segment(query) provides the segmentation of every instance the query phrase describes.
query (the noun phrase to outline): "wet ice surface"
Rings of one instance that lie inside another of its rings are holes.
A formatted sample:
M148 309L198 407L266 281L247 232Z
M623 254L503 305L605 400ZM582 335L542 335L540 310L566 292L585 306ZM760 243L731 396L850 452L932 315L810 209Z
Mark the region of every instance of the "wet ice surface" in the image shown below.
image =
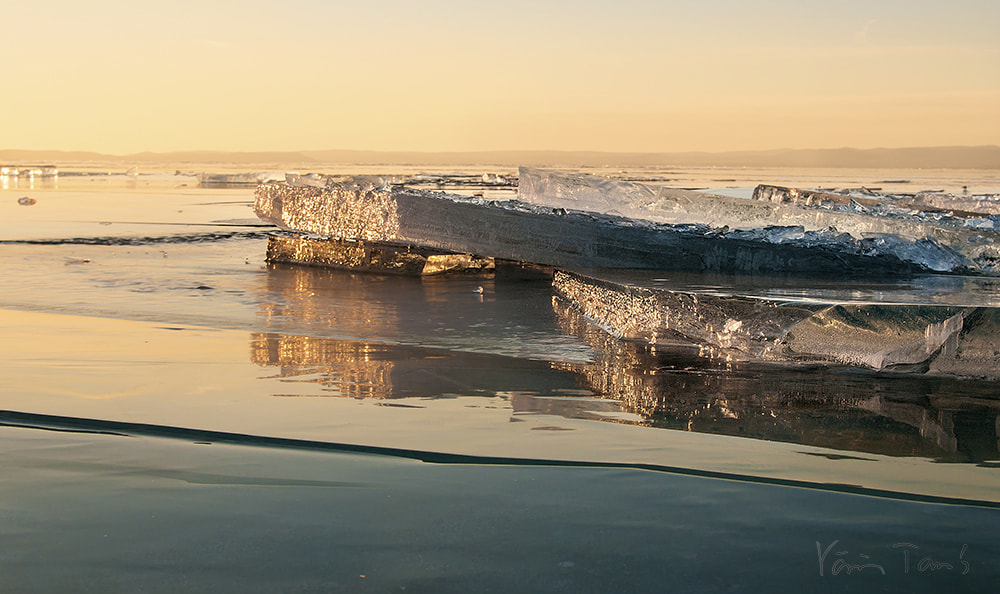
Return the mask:
M879 376L849 369L782 368L728 362L618 342L554 304L546 282L480 277L413 279L361 276L328 270L265 265L262 229L217 224L249 218L250 190L161 186L179 181L162 177L149 204L139 175L135 189L108 183L112 191L79 193L76 185L42 192L0 191L7 227L0 258L10 279L1 295L0 410L19 411L36 427L84 430L76 418L241 434L247 443L221 445L218 434L165 440L137 429L130 438L2 428L10 470L4 482L0 584L12 590L59 589L81 575L90 591L174 585L180 589L233 589L234 576L253 576L259 590L476 590L650 590L670 581L701 591L731 591L764 582L771 591L870 587L877 571L832 574L832 556L820 578L816 542L858 565L862 555L885 566L888 591L976 590L996 581L998 567L990 542L997 510L931 502L997 502L997 399L995 383ZM822 299L850 294L863 299L953 300L966 291L988 296L990 285L914 280L911 288L769 279L660 275L648 281L725 294L752 292L776 298ZM265 445L268 437L481 457L478 463L438 466L383 455L289 451ZM133 200L151 209L126 218L140 226L82 224L62 229L30 209L70 198L86 202L87 221L109 219ZM934 575L901 566L900 541L953 566ZM541 466L490 465L497 458L550 462ZM559 462L619 464L614 468L565 468ZM38 201L32 207L16 204L25 193ZM642 464L672 469L669 473L640 470ZM182 226L156 225L169 214Z
M209 193L186 182L174 187L163 184L129 187L135 180L123 179L116 185L104 179L98 187L85 186L79 179L75 183L61 181L66 188L45 187L35 190L10 189L0 195L11 198L0 201L0 215L8 222L0 231L0 241L63 241L76 240L103 243L146 238L246 233L263 226L245 206L249 203L245 190L221 189ZM34 202L31 206L20 205L15 197L27 193Z
M2 246L8 272L25 280L4 291L2 306L146 320L161 320L212 327L307 334L342 339L358 339L556 361L586 361L590 350L582 343L555 330L547 280L506 283L492 278L467 277L418 279L367 275L333 270L266 264L263 260L267 239L193 239L184 241L159 240L135 245L51 245L17 244Z

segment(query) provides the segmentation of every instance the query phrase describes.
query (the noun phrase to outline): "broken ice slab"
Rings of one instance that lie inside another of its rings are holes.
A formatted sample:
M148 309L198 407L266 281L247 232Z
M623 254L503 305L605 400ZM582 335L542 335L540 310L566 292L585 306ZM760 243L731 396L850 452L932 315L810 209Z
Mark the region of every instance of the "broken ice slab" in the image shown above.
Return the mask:
M959 271L974 267L965 256L932 240L908 241L891 235L857 240L847 234L827 230L807 231L800 227L766 227L747 230L719 228L703 224L666 224L635 217L530 204L517 200L487 200L351 180L328 182L321 187L310 184L271 182L256 187L254 209L260 218L285 229L330 238L410 244L452 252L559 267L658 269L756 274L768 273L885 275L934 270ZM743 201L761 207L781 206L751 201Z
M935 208L943 210L957 210L993 216L1000 215L1000 194L969 196L954 196L941 192L925 191L914 194L913 203L917 208Z
M322 240L303 237L287 237L271 236L268 243L266 257L268 262L294 263L388 274L395 274L415 276L426 276L451 272L479 272L493 270L495 266L493 259L480 257L469 254L446 253L436 250L405 245L349 240Z
M847 251L890 256L929 271L1000 275L1000 226L983 206L983 212L957 212L934 207L919 210L916 202L898 204L826 193L808 192L770 186L759 187L751 199L654 186L593 176L521 167L519 174L518 196L521 201L538 206L617 215L639 220L672 225L703 225L731 237L748 237L764 242L783 244L788 242L838 244Z
M727 288L725 279L701 277L702 286L630 272L601 271L594 276L557 271L552 282L557 294L614 337L656 345L696 347L706 357L745 361L798 362L844 365L883 371L929 373L1000 380L1000 286L993 279L956 277L950 291L940 291L939 278L915 279L895 284L842 283L842 289L819 290L803 285L784 294L768 289L773 279L758 279L761 290L754 291L745 277Z
M808 190L761 184L754 188L753 199L812 207L879 213L890 215L923 215L927 217L947 217L945 221L967 227L965 219L987 217L1000 213L1000 201L983 199L976 200L932 192L902 195L884 194L865 189L840 193Z

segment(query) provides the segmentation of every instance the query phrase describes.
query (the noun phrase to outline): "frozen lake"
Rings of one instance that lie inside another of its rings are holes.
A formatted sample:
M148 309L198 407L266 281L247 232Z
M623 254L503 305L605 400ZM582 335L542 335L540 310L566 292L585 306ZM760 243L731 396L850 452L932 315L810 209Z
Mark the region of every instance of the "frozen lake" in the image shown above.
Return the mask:
M727 361L618 341L555 303L548 280L494 276L399 278L265 263L266 233L249 208L253 187L206 187L166 164L132 176L80 166L53 180L8 180L0 194L0 255L7 278L0 296L0 433L8 469L0 486L0 589L7 591L209 590L254 591L703 591L984 591L1000 577L995 535L1000 525L1000 396L995 382L870 373L845 367L785 367ZM809 188L882 187L992 193L1000 188L995 171L673 170L620 171L617 175L692 188L739 190L762 182ZM684 275L656 282L712 291L818 298L853 289L832 283L752 285ZM512 198L510 187L467 182L515 173L504 169L425 172L428 187ZM416 168L330 168L324 172L412 177ZM915 292L918 298L949 299L951 280Z

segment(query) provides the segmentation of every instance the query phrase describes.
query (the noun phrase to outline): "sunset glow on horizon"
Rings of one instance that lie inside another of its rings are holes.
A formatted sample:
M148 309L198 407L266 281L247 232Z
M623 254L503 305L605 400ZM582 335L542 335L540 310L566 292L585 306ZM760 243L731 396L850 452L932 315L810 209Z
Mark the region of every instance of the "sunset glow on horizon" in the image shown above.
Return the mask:
M86 4L43 0L7 6L0 48L7 68L0 105L5 116L0 149L83 150L120 154L144 151L204 150L255 151L340 149L440 151L495 150L712 151L799 148L1000 145L1000 3L990 0L860 2L740 2L564 1L475 3L451 0L342 2L311 0L225 2L96 0Z

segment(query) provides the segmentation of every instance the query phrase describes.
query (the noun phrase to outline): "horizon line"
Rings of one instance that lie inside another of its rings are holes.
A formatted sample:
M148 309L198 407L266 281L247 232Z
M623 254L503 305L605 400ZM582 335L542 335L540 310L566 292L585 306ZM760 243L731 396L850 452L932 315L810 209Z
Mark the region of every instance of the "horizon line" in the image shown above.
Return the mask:
M113 154L94 151L51 149L0 149L0 159L11 161L48 160L140 162L145 161L184 162L307 163L386 165L566 165L592 167L607 166L652 166L661 165L751 167L787 166L796 167L865 168L937 168L1000 169L1000 145L964 145L862 148L849 147L798 149L750 149L719 151L616 151L549 149L498 149L434 151L354 149L255 150L237 151L198 149L163 151L144 151L126 154Z

